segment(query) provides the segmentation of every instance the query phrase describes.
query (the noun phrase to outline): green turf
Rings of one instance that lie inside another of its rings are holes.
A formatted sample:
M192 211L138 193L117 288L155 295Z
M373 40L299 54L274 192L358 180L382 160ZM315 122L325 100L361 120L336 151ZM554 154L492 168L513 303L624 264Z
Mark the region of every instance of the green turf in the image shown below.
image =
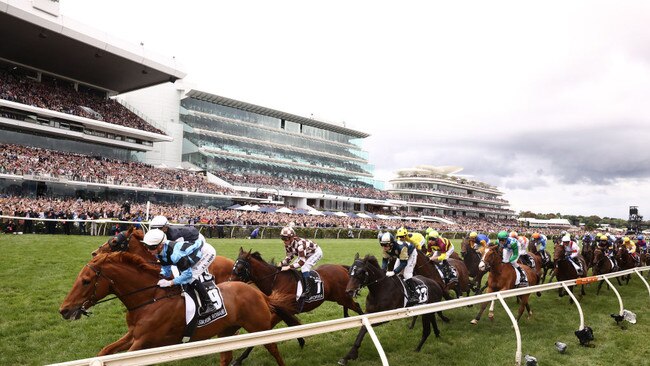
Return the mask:
M23 235L19 236L0 236L0 284L0 365L35 365L67 361L94 356L103 346L116 340L125 332L125 308L117 301L100 304L92 309L92 316L78 321L64 321L58 313L58 308L81 268L90 258L90 254L105 238L69 236ZM568 297L558 298L557 292L546 292L541 298L531 297L533 318L520 321L524 352L536 356L542 365L647 365L650 353L645 343L650 330L649 294L644 284L637 278L633 278L629 285L619 288L626 308L637 314L638 324L618 327L608 314L618 311L618 302L612 291L605 290L596 298L594 285L587 286L587 296L581 301L587 324L593 328L595 335L594 348L579 347L573 332L577 329L579 320L576 306L568 304ZM485 315L478 327L468 324L477 311L477 307L455 309L446 312L453 322L440 325L442 338L430 337L420 353L412 352L420 337L421 325L408 331L406 319L375 328L391 365L512 365L514 360L515 334L505 312L497 305L495 322L490 322ZM356 329L307 338L307 346L301 351L294 340L280 343L280 349L287 365L332 365L349 350L356 335ZM379 255L379 248L374 240L319 240L325 252L321 263L351 264L355 253ZM261 251L265 259L281 259L285 253L279 240L211 240L219 254L234 258L240 246ZM304 323L340 318L343 314L339 305L328 303L300 317ZM377 365L381 360L368 336L361 347L359 359L349 365ZM272 365L276 364L264 348L257 347L246 365ZM218 355L170 363L176 365L214 365ZM559 340L569 344L567 354L558 354L553 343ZM507 301L515 311L515 301L511 299ZM364 291L359 300L363 303Z

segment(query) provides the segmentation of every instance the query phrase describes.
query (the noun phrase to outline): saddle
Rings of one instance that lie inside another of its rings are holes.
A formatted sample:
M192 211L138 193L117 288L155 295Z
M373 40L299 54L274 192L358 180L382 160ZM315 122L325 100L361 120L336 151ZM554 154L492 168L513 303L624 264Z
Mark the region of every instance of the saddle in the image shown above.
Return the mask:
M309 282L307 286L307 292L301 297L303 293L302 281L298 281L296 295L296 300L307 303L324 300L324 287L319 273L315 271L309 271L309 277L305 280ZM300 271L296 271L297 275L301 277L302 275Z
M407 280L404 280L400 277L398 277L404 286L405 294L404 307L426 303L428 300L428 289L426 285L421 281L413 277Z
M512 267L515 268L516 277L515 282L515 288L523 287L527 287L529 286L527 276L523 268L521 267L516 267Z

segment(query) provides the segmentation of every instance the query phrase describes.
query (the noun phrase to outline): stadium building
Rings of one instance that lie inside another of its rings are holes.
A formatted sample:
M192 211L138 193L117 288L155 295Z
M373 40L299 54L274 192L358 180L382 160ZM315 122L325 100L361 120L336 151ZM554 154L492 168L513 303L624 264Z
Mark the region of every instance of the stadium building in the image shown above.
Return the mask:
M409 212L416 212L426 217L439 215L502 219L510 219L515 217L514 211L508 209L509 202L500 197L504 194L495 187L485 183L468 179L457 174L463 169L461 167L447 166L436 167L423 165L408 169L404 169L397 172L397 177L388 182L392 187L388 191L398 196L404 201Z

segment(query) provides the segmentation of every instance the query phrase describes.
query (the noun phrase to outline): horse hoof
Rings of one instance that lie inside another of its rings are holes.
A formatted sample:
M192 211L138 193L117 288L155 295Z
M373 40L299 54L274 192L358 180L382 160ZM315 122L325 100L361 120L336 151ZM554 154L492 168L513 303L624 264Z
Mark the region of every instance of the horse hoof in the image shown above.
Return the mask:
M488 317L492 322L494 319L494 313L489 313L488 316Z
M471 324L476 325L478 324L478 320L474 319L470 321Z
M338 365L345 366L347 365L347 360L345 359L341 359L338 361Z

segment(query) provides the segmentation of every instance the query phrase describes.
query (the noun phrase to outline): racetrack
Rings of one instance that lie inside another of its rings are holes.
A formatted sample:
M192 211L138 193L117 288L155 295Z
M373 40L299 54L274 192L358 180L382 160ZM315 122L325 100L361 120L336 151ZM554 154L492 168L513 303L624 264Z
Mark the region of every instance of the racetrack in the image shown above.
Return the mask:
M116 340L125 332L124 307L116 300L92 308L92 316L74 322L62 320L58 308L81 268L90 258L90 252L107 238L70 236L22 235L18 236L0 236L1 261L0 276L2 287L0 294L0 364L4 365L53 363L91 357L105 345ZM579 320L576 306L568 304L568 297L558 298L556 292L547 292L540 298L531 296L531 305L534 315L530 320L522 318L521 327L524 354L531 353L544 365L580 364L599 365L645 365L650 355L645 341L650 330L649 296L645 286L638 278L633 278L629 285L619 288L626 308L636 313L638 322L634 325L626 324L623 331L608 314L618 311L618 302L612 291L602 291L599 297L595 297L595 285L587 286L587 295L582 302L586 324L592 327L595 335L594 348L579 347L573 332L577 329ZM478 327L468 324L476 312L476 307L457 309L446 312L453 322L441 325L442 336L438 339L430 337L419 354L412 352L420 336L420 326L408 331L406 319L376 328L377 333L384 347L391 365L438 364L451 365L510 365L514 359L515 336L505 312L497 304L496 319L492 324L485 315ZM351 330L307 338L307 346L301 351L295 341L280 343L280 350L288 365L310 365L333 364L346 353L354 340L357 331ZM324 251L323 263L351 264L355 253L379 255L380 251L375 240L318 240ZM234 258L240 246L258 249L268 261L272 258L281 259L285 253L280 240L210 240L219 254ZM299 315L304 323L342 317L342 309L337 304L325 304L310 313ZM360 358L349 365L377 365L380 361L372 343L367 338L360 350ZM252 354L248 365L276 365L266 351L260 348ZM217 355L173 363L181 365L214 365ZM558 340L568 343L569 348L566 354L559 354L552 345ZM508 300L512 310L516 307L514 300ZM362 303L366 292L360 298Z

